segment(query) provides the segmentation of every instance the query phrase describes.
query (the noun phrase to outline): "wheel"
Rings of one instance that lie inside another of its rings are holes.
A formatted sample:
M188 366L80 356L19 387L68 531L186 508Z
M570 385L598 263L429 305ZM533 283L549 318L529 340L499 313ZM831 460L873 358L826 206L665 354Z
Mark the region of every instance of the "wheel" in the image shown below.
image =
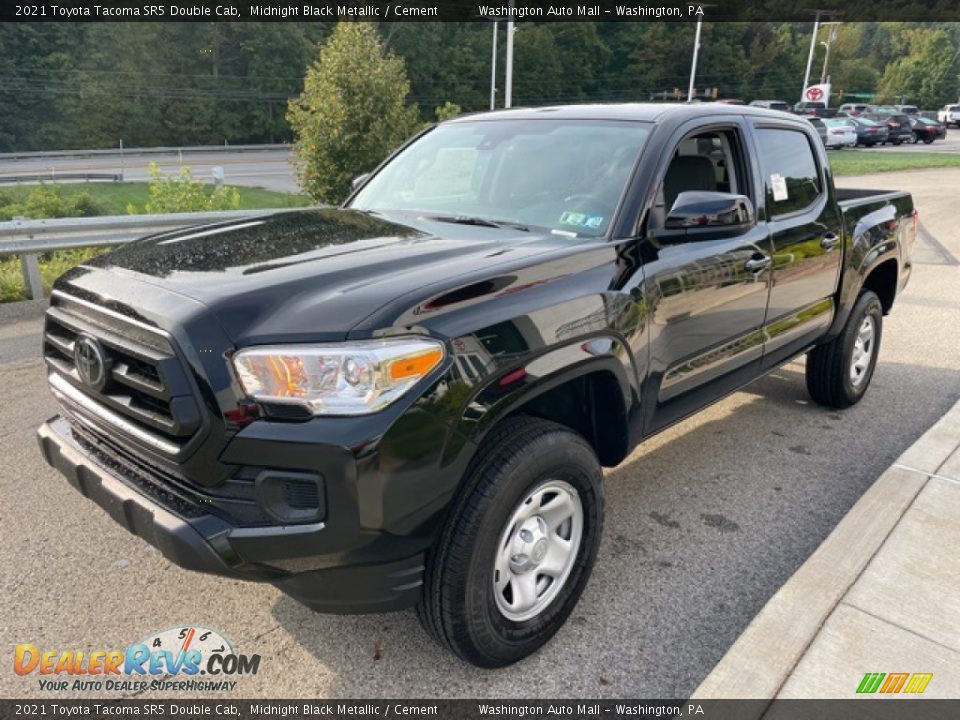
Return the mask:
M416 610L429 635L469 663L488 668L509 665L538 650L556 633L574 608L588 580L596 556L602 529L604 498L601 469L594 452L583 437L565 427L548 421L523 416L509 419L492 430L471 463L437 543L428 554L422 598Z
M898 146L902 143L902 140L901 139L897 139L891 141L893 145Z
M928 137L923 139L923 143L928 145L934 142L934 138L930 137Z
M919 140L919 139L918 135L914 132L912 132L911 135L909 142L912 144L917 144Z
M808 391L814 401L824 406L841 409L854 405L862 398L873 376L882 334L882 306L876 294L865 289L860 295L840 335L827 343L816 347L807 355L806 378Z

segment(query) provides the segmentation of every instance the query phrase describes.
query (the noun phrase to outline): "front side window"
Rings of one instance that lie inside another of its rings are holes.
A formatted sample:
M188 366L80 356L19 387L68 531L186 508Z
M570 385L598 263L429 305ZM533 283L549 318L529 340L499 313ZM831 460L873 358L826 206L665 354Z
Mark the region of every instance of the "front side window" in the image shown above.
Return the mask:
M578 236L600 236L605 233L651 128L648 123L598 120L466 120L439 126L407 147L370 180L349 205L360 210L409 212L425 216L459 216L540 227Z
M766 205L769 216L773 217L801 210L812 204L821 193L821 184L814 152L806 134L797 130L765 128L757 130L758 147L764 179Z

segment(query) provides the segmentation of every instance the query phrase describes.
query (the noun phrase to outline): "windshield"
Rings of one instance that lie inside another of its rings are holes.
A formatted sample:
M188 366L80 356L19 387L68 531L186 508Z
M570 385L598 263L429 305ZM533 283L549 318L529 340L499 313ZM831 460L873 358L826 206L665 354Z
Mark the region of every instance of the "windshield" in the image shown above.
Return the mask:
M825 125L831 128L841 128L845 129L853 127L851 123L845 120L839 119L828 119L823 121Z
M408 146L367 183L349 205L358 210L410 212L452 220L475 219L540 227L575 236L603 236L652 125L630 121L527 119L460 121L439 126Z

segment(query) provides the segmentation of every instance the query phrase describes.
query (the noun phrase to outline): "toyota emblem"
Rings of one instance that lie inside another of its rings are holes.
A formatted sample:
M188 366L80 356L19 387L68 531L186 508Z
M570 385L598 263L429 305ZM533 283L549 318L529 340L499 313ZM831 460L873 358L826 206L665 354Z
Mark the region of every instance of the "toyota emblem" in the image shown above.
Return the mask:
M107 361L100 343L93 337L81 336L75 342L73 355L75 367L80 378L86 385L97 390L102 390L106 383Z

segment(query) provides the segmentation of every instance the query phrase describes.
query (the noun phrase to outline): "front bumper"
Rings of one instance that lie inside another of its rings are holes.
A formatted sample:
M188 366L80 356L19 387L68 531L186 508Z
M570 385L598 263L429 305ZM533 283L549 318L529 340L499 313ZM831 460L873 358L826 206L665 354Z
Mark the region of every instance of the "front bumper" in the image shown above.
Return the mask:
M347 553L336 553L321 569L310 565L300 572L289 568L290 563L274 563L275 559L301 557L305 547L324 545L325 523L278 526L236 527L214 515L198 511L187 518L171 511L125 482L121 474L96 461L78 442L66 420L57 416L38 428L38 441L45 460L67 478L72 486L103 509L118 523L159 550L172 563L190 570L249 580L270 582L299 601L318 611L338 613L381 612L411 607L419 600L424 564L423 553L397 560L350 564Z

